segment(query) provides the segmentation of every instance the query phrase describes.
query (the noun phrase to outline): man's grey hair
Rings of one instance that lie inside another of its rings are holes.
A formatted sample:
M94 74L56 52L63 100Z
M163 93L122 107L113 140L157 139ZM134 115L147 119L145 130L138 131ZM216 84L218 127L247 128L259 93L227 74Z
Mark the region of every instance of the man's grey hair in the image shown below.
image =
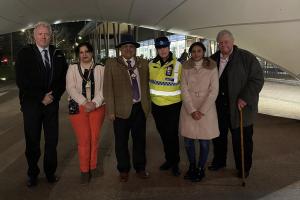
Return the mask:
M39 22L34 25L34 35L36 30L38 27L46 27L49 31L50 35L52 35L52 29L50 24L46 22L42 21Z
M217 34L216 41L218 42L220 38L224 36L224 35L228 35L233 41L234 39L233 34L228 30L225 29L218 32L220 33Z

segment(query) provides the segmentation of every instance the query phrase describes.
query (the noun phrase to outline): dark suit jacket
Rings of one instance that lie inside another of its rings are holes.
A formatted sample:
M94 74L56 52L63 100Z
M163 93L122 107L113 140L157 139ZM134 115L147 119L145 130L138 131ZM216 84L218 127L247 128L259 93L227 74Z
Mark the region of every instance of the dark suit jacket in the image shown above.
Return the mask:
M46 69L40 52L36 45L28 45L20 50L18 54L15 66L16 70L16 82L20 92L19 94L21 106L23 100L27 99L32 101L41 102L45 95L48 91L53 91L54 101L59 101L62 95L65 90L65 85L66 73L68 66L63 53L50 44L49 49L51 64L50 81L46 77Z
M106 104L106 110L108 115L114 114L117 117L125 119L129 118L131 111L133 103L132 96L132 90L130 78L128 74L127 67L121 56L117 58L108 59L105 65L104 82L104 87L103 91L104 95L104 100ZM141 102L143 110L146 116L148 115L150 108L149 82L149 77L148 62L144 59L136 58L136 65L139 72L140 79L141 95Z

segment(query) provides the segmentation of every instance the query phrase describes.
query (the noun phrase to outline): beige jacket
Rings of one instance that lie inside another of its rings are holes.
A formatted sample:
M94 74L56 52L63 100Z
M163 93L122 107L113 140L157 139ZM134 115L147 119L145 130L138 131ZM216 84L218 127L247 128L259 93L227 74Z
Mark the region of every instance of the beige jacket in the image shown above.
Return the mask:
M69 99L71 98L76 101L79 105L82 105L86 100L86 99L82 94L82 78L79 73L77 64L71 64L68 69L66 79L66 88L67 92L69 95ZM104 104L103 89L104 70L104 66L100 65L96 65L94 69L94 76L95 86L94 97L91 101L96 103L96 107L99 107Z
M215 103L218 94L219 80L218 75L218 71L216 65L214 61L210 59L203 61L202 65L198 70L195 66L195 64L191 59L183 64L181 87L182 92L183 106L181 107L180 120L180 131L181 135L188 138L197 139L211 139L219 136L218 121ZM194 120L190 114L196 111L200 111L205 115L199 120Z

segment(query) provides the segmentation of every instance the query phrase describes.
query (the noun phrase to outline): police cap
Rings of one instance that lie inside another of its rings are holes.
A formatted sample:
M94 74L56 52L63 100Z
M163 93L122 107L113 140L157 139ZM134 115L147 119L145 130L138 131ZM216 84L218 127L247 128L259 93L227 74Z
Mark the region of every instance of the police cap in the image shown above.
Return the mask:
M159 37L155 39L155 48L158 48L156 49L161 48L168 47L170 46L170 42L168 38L164 36L163 37Z

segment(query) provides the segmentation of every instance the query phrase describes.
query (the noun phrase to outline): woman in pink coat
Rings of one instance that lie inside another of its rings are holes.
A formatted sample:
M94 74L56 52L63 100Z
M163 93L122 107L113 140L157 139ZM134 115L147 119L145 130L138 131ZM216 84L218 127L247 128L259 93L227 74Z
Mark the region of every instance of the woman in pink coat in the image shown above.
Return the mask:
M199 181L206 175L204 170L208 155L209 149L209 141L219 135L218 123L215 102L218 92L219 83L217 66L215 62L209 58L205 57L204 56L206 49L204 45L200 42L195 42L190 46L189 51L191 58L183 65L181 86L183 103L180 116L180 132L184 139L185 146L190 165L188 170L184 177L185 179L189 179L193 181ZM198 165L196 165L195 141L199 141L200 145L200 152Z

